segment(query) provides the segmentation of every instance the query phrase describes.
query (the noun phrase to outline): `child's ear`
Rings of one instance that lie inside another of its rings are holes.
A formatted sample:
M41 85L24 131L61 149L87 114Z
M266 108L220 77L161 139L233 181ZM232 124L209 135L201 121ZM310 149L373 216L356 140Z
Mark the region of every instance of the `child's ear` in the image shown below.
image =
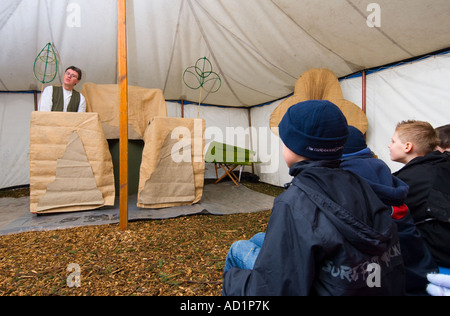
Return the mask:
M410 153L412 150L414 146L413 147L413 143L409 142L406 142L405 144L404 151L405 149L405 153Z

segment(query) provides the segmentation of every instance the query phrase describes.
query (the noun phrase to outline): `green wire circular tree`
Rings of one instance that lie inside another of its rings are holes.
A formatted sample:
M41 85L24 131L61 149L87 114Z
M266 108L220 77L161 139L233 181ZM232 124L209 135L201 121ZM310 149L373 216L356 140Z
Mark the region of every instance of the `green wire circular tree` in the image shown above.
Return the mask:
M221 79L219 75L214 71L211 63L206 57L202 57L197 60L194 66L189 67L184 71L183 76L183 80L186 86L191 89L196 90L200 89L199 104L198 114L200 108L202 96L202 91L203 89L209 93L214 93L218 91L221 87Z
M33 70L34 75L37 80L42 83L41 94L45 84L52 82L55 78L57 74L58 66L58 59L53 44L49 42L44 47L37 56L34 63Z

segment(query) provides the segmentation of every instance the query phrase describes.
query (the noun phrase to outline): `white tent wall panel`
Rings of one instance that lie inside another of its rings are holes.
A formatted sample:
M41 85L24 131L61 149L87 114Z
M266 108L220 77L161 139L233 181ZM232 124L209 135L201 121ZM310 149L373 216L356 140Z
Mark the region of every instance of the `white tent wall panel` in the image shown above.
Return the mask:
M0 93L0 185L0 189L5 188L29 184L29 152L30 130L30 117L31 113L34 109L34 95L31 93Z
M181 104L177 102L174 102L166 101L167 111L167 116L170 117L182 117L182 113Z
M185 69L194 65L197 59L206 56L222 79L221 89L212 95L204 93L202 103L240 107L249 107L281 98L292 92L296 79L308 69L323 67L331 69L339 78L364 69L378 66L448 48L450 41L449 0L338 0L244 0L215 1L211 0L128 0L127 5L128 56L129 85L162 89L167 99L174 100L182 99L194 102L198 101L197 91L187 88L180 79ZM52 42L59 54L60 70L54 83L60 83L64 68L74 64L86 72L82 82L93 82L100 84L117 83L117 11L116 0L9 0L0 2L0 37L3 43L0 58L0 91L40 90L41 86L31 71L36 56L47 43ZM378 4L382 27L369 27L366 22L371 13L367 6L372 3Z
M450 124L450 92L448 88L450 84L450 54L434 56L421 60L386 69L367 75L367 96L366 101L367 115L369 122L369 128L366 135L368 145L379 158L386 162L393 172L399 170L403 165L390 160L390 156L388 147L397 124L404 120L420 120L429 122L435 128L443 125ZM361 107L362 103L362 77L341 80L341 86L344 93L344 97Z
M1 10L0 23L0 36L4 44L2 48L3 52L0 56L0 65L2 65L2 71L0 75L0 90L7 91L42 90L41 83L37 81L33 74L33 64L37 55L46 44L50 42L55 45L59 60L58 73L52 84L61 84L64 69L71 65L76 65L84 71L84 75L79 87L86 81L107 84L117 82L117 23L116 19L117 13L116 2L104 0L96 2L84 0L71 1L50 1L23 0L19 1L9 1L11 5L6 5L4 0L0 5ZM80 21L74 21L77 16Z
M283 158L282 143L279 137L272 133L269 122L271 114L282 101L281 99L268 105L252 108L251 111L252 125L254 133L252 139L253 143L253 147L257 152L257 158L261 163L255 165L255 169L262 182L268 183L273 185L282 186L286 183L291 181L291 177L289 175L289 170Z
M436 128L443 125L450 124L450 54L435 56L419 61L388 69L369 75L367 79L367 114L369 121L369 129L367 135L368 144L377 155L388 164L393 172L397 171L403 165L391 161L388 146L398 122L405 120L417 120L426 121Z

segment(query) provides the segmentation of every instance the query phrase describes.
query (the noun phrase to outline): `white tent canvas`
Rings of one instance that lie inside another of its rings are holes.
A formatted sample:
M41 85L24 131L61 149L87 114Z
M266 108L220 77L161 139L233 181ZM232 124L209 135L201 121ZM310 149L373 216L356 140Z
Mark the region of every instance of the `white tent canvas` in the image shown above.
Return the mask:
M328 68L341 78L357 72L448 49L450 45L450 2L446 0L384 0L380 1L356 0L150 0L127 0L128 53L128 84L136 86L161 89L167 101L169 116L196 118L200 91L188 88L182 80L184 70L193 65L200 57L207 57L222 81L221 89L215 93L202 92L200 116L206 120L207 143L221 137L229 144L256 149L263 163L255 169L263 181L279 185L289 180L277 141L268 131L270 114L282 99L292 94L297 79L310 68ZM75 64L84 71L83 79L77 88L80 92L84 83L108 84L117 83L117 6L114 0L7 0L0 3L0 37L2 41L0 66L0 188L28 184L29 118L35 104L32 92L37 91L37 101L43 85L33 75L33 64L38 53L49 42L53 43L59 57L59 67L53 84L60 84L65 67ZM396 123L401 120L414 118L429 121L435 127L449 123L450 111L447 88L450 82L450 56L445 53L367 75L367 114L369 121L368 138L369 146L394 169L400 167L389 162L387 146ZM342 91L347 99L361 106L361 77L341 80ZM192 102L181 109L180 100ZM209 166L205 176L212 176Z

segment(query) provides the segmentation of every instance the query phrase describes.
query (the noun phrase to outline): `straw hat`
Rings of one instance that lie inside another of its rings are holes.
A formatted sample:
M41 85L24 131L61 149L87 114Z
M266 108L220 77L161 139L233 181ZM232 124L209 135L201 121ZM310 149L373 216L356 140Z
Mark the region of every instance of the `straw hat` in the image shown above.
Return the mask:
M355 126L364 134L368 128L368 121L365 114L356 104L344 99L339 81L333 72L327 69L311 69L303 74L298 80L295 86L294 95L283 101L273 112L270 118L270 126L272 131L278 136L278 126L288 109L297 103L309 100L328 100L338 106L345 116L349 125Z

